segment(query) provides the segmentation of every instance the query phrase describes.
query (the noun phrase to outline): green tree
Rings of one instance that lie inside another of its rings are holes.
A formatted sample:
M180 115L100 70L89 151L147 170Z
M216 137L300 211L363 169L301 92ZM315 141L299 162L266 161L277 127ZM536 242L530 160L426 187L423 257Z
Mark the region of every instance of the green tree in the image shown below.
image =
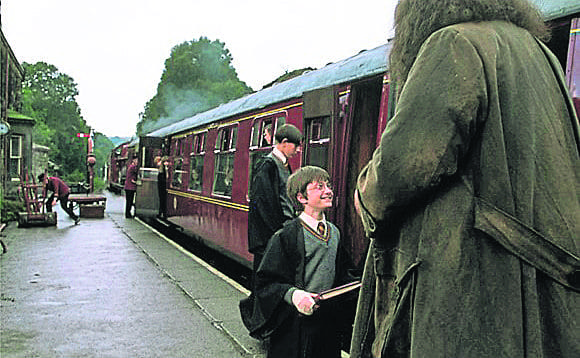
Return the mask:
M140 136L179 120L202 112L245 95L253 91L245 82L241 81L232 65L232 55L222 42L218 40L211 41L203 36L196 40L188 41L175 46L172 50L170 56L165 62L165 68L157 88L157 92L153 98L148 101L141 116L141 120L137 125L137 132Z
M94 133L94 153L96 161L94 172L95 172L95 178L101 178L105 179L105 164L107 163L108 157L111 152L115 146L113 142L106 136L98 132ZM95 191L98 189L95 185Z
M23 84L23 114L36 119L34 142L50 147L49 159L58 166L64 178L80 173L86 173L86 154L87 148L86 139L77 138L75 133L86 133L89 129L81 115L80 107L76 101L78 93L77 85L71 77L61 72L53 65L42 62L31 64L24 62L25 78Z

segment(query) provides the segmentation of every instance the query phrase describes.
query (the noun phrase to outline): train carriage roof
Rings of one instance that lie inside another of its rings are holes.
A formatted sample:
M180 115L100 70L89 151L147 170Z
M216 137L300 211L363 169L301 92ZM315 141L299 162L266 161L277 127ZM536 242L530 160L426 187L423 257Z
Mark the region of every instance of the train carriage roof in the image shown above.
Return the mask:
M549 21L557 18L564 17L575 14L580 13L580 0L532 0L541 11L546 21Z
M330 64L321 69L305 73L300 76L248 95L215 108L180 121L147 134L147 136L162 137L202 126L212 122L260 109L272 104L281 102L302 96L305 92L375 75L385 72L387 68L387 58L391 45L388 43L371 50L362 51L358 54L342 61ZM580 13L580 0L532 0L538 7L547 21Z
M356 55L336 63L330 64L318 70L310 71L299 76L222 105L218 107L185 119L150 133L146 136L162 137L204 125L216 121L265 107L269 105L300 97L305 92L375 75L386 72L388 52L391 46L389 43L370 50L362 51Z

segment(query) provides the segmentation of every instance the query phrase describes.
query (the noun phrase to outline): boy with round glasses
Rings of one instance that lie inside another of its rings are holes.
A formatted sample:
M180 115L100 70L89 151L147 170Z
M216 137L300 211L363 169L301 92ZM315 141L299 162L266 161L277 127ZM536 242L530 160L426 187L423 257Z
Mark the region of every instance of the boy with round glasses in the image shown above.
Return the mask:
M332 207L333 193L329 180L329 174L322 168L311 166L299 168L288 180L287 187L288 196L297 210L302 212L298 217L285 223L284 227L272 236L265 251L263 259L256 274L254 317L260 317L249 328L252 335L259 338L270 337L268 357L282 358L287 357L340 357L341 340L340 329L345 310L330 302L317 305L317 293L356 280L351 273L352 264L341 244L339 228L326 220L325 211Z

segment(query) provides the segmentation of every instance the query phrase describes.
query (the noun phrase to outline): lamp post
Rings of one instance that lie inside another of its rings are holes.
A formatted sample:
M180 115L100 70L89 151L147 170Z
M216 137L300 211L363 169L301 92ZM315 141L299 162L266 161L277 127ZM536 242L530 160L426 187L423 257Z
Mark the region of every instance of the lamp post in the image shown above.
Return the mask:
M95 154L94 156L93 149L94 144L93 141L93 133L92 128L89 133L90 133L87 143L88 143L87 154L87 162L89 177L89 192L92 193L94 192L94 168L96 161Z
M88 170L89 193L94 193L94 167L96 160L93 150L94 143L93 140L93 133L92 129L87 133L77 133L77 137L82 138L88 138L87 145L87 158L86 162Z

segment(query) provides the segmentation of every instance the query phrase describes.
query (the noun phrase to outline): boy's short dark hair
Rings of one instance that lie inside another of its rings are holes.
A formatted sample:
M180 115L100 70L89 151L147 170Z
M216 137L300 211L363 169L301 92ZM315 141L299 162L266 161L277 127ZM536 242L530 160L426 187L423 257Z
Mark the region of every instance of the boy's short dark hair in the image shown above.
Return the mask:
M326 170L322 168L314 166L306 166L300 168L289 177L287 184L287 195L294 207L298 210L303 210L304 208L302 203L297 198L298 193L300 193L305 197L307 197L307 186L313 182L329 182L330 176Z
M45 175L46 174L42 173L38 175L38 180L39 182L43 182Z
M284 124L278 128L276 132L274 138L275 136L276 143L281 143L285 138L289 142L297 145L301 145L303 139L302 134L298 128L293 125L289 124Z

